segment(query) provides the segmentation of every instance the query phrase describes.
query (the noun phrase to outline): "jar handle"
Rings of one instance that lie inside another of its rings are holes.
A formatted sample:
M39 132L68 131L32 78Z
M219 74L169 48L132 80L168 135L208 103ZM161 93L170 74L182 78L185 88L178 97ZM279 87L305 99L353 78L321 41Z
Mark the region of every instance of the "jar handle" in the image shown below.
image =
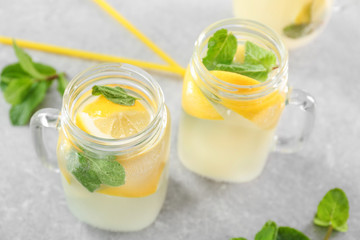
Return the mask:
M287 99L288 104L291 105L297 106L300 110L304 112L305 116L304 123L301 131L298 136L286 137L276 136L275 139L276 144L275 145L275 151L285 153L291 153L299 151L303 146L310 136L313 129L315 118L315 101L313 97L309 94L299 89L293 89Z
M54 171L58 172L59 170L56 164L55 165L56 160L49 157L43 135L43 130L46 126L46 128L53 128L57 129L60 125L60 112L58 109L50 108L46 108L38 111L32 116L30 123L30 127L32 139L37 155L41 162L48 168Z

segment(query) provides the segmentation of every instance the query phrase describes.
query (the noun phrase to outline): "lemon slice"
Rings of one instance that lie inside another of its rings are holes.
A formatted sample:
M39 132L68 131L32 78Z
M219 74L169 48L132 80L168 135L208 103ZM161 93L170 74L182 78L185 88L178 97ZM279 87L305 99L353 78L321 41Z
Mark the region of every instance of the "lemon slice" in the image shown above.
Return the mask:
M203 119L214 120L223 120L222 116L217 112L215 108L207 97L203 94L201 90L196 84L190 72L189 67L186 72L183 84L182 99L182 106L185 112L192 116Z
M149 113L139 100L132 106L125 106L114 103L108 100L103 96L99 96L98 98L84 106L76 115L76 125L81 129L91 135L98 137L112 139L118 139L127 137L135 134L143 130L150 122L151 118Z
M283 109L285 105L285 98L278 90L272 93L265 96L250 100L236 100L224 98L221 98L221 103L226 107L237 113L256 124L258 126L263 129L269 129L275 127L279 119ZM236 73L220 71L211 71L212 74L218 78L229 83L241 85L254 85L254 86L260 83L260 82L256 80ZM237 91L238 94L243 94L245 95L254 93L262 90L263 87L255 87L253 88L239 88Z
M311 1L307 3L302 7L302 8L296 17L294 22L296 23L294 24L309 24L311 22L312 18L312 10L313 2Z
M266 129L275 127L281 114L283 108L285 104L285 98L278 90L272 93L263 97L251 100L242 100L240 101L231 99L223 98L220 99L219 103L251 121L261 128ZM188 70L184 80L184 84L182 104L183 108L188 114L198 118L212 120L222 120L223 118L216 110L210 101L196 85ZM256 85L260 83L259 81L237 73L222 71L210 71L210 73L220 80L233 84L247 86ZM244 95L253 93L262 89L260 88L238 88L234 87L233 92Z

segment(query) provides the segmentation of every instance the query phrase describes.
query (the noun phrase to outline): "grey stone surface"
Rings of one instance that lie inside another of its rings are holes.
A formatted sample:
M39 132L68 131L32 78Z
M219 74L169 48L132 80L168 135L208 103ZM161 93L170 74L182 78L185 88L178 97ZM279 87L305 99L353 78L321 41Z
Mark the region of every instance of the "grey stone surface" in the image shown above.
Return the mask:
M8 115L9 106L0 95L0 240L27 239L87 239L227 239L231 237L242 236L251 239L267 220L272 219L283 225L289 225L303 231L312 239L323 239L326 230L313 226L312 221L319 200L332 187L342 187L348 195L351 206L348 233L334 233L333 239L345 240L359 239L360 233L360 144L359 66L360 62L360 5L357 0L337 1L342 7L337 7L326 30L313 43L290 53L290 84L306 90L317 98L317 118L314 133L305 149L297 154L271 154L263 174L251 183L239 184L215 183L188 172L180 163L177 154L177 134L181 95L181 78L172 75L156 72L151 72L163 88L173 119L173 130L170 160L170 183L165 204L156 222L144 231L129 233L115 233L103 231L81 223L71 215L67 207L58 175L45 169L36 158L31 141L28 127L12 127ZM89 0L31 0L0 0L0 34L47 43L158 62L162 61ZM201 30L213 22L232 16L232 1L209 1L142 0L122 1L108 1L182 65L186 66L192 53L193 44ZM97 62L76 59L35 51L28 51L35 60L50 64L72 76ZM15 61L14 53L9 46L0 45L0 68ZM41 107L60 107L61 101L55 89L51 89L46 102Z

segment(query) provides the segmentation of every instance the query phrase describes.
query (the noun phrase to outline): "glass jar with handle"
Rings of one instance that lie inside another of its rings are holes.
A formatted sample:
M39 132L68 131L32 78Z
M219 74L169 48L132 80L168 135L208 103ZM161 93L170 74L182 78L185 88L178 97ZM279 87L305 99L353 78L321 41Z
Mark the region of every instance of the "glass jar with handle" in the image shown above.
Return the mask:
M243 182L253 180L261 173L265 165L268 155L274 148L283 152L291 152L299 149L308 138L314 123L314 99L308 94L298 89L292 89L288 87L288 54L278 34L264 25L250 20L228 19L216 23L210 26L203 31L196 42L194 51L184 79L182 101L182 116L180 122L178 142L178 151L181 162L189 169L198 174L218 181ZM221 29L225 29L235 36L238 48L234 61L244 57L244 45L249 41L275 54L277 65L269 74L266 81L261 82L237 73L215 70L209 71L203 63L203 59L207 52L209 39L212 38L212 46L214 45L212 36ZM306 115L304 125L299 136L295 136L288 138L276 137L275 134L278 123L286 104L295 106Z
M161 209L166 195L168 176L168 161L170 141L170 115L165 105L162 90L156 81L144 71L136 67L125 64L102 64L82 72L70 82L64 94L62 109L43 109L37 112L31 119L31 129L36 151L39 157L45 165L53 169L59 168L64 191L69 208L74 215L82 221L99 228L115 231L135 231L144 228L153 222ZM94 85L114 87L130 94L136 98L135 105L124 106L112 102L103 96L92 96L91 91ZM48 127L58 129L59 135L57 150L57 166L51 162L52 156L48 155L43 137L43 129Z

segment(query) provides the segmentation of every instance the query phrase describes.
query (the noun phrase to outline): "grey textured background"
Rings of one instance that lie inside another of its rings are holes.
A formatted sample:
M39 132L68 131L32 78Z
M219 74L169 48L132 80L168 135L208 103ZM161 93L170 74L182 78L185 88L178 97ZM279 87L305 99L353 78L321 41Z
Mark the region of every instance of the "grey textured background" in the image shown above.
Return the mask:
M348 195L351 206L348 233L334 234L333 239L344 240L360 239L360 193L359 189L360 175L360 107L359 100L360 84L359 80L360 66L360 4L358 0L342 0L323 34L312 43L290 53L290 84L306 90L317 98L317 117L315 130L310 142L303 151L293 155L271 154L263 174L253 182L242 184L215 183L192 174L181 165L177 156L177 134L181 95L181 79L175 75L151 72L163 88L173 119L173 131L170 161L171 173L169 190L164 206L156 222L144 231L132 233L112 233L96 229L80 222L71 215L67 208L58 175L45 169L36 158L30 138L28 127L11 127L8 116L9 105L0 97L0 240L27 239L201 239L211 240L242 236L251 239L267 220L272 219L283 225L289 225L305 232L312 239L323 239L326 230L312 225L312 219L319 201L328 190L334 187L342 187ZM162 61L90 0L31 0L0 0L0 34L47 43L158 62ZM110 1L111 4L148 36L182 65L186 66L192 53L193 45L201 30L215 21L232 16L232 1L152 0ZM81 60L35 51L28 51L36 61L43 61L72 76L97 62ZM0 44L0 68L16 60L12 48ZM52 89L42 107L60 107L61 101L55 89Z

